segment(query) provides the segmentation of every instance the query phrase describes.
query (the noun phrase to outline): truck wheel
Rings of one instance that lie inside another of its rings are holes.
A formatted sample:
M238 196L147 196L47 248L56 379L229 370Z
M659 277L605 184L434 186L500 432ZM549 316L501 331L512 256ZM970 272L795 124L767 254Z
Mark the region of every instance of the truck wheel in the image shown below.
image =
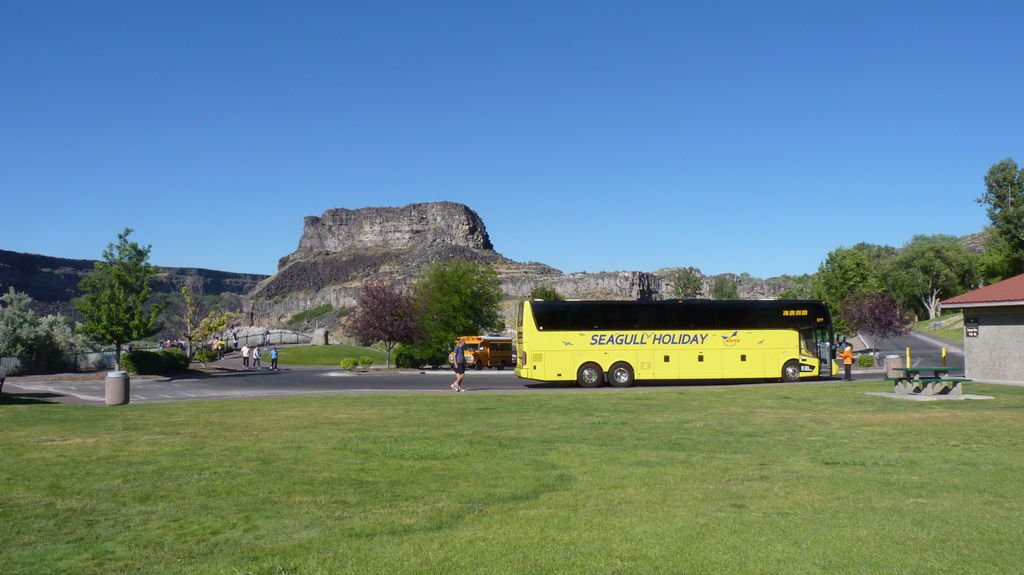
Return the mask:
M628 363L622 362L617 362L610 367L609 374L609 380L612 385L616 387L630 387L634 381L634 372L632 368Z
M585 363L579 368L577 376L577 383L581 386L587 388L595 388L600 386L603 382L603 372L598 364L594 363Z
M800 368L799 363L795 360L791 360L785 364L782 369L782 375L781 380L784 382L795 382L800 380Z

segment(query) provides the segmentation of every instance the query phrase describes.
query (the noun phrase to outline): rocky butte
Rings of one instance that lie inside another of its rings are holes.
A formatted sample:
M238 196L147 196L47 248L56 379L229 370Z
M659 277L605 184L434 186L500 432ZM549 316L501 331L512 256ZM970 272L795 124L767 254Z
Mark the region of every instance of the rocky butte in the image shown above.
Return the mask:
M307 216L296 251L280 259L277 273L259 284L243 301L245 317L251 325L272 326L285 322L294 314L326 304L336 307L354 306L364 281L378 278L404 287L413 284L433 262L463 259L491 265L498 273L507 302L506 317L511 317L514 301L527 297L534 288L542 285L551 286L566 298L595 299L637 299L643 294L654 299L669 297L674 268L651 273L635 271L567 274L544 264L534 262L522 263L509 260L494 250L482 218L466 205L448 202L410 204L404 207L373 207L353 210L341 208L328 210L321 217ZM729 276L737 284L741 297L755 299L775 296L788 286L782 282L757 280L748 276ZM709 293L713 277L704 277L705 293Z

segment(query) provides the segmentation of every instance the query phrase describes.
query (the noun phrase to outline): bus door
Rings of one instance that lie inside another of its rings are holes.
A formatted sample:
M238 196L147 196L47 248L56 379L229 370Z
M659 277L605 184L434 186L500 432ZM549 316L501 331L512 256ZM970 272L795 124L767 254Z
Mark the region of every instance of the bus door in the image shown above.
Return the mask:
M832 370L833 363L833 359L836 355L836 349L832 342L834 341L831 330L824 328L816 328L815 333L815 337L817 344L818 356L821 362L821 368L819 372L819 376L828 377L835 375Z
M827 377L832 375L832 359L835 353L835 350L831 342L831 336L827 328L807 328L801 330L801 347L817 357L820 365L818 376Z

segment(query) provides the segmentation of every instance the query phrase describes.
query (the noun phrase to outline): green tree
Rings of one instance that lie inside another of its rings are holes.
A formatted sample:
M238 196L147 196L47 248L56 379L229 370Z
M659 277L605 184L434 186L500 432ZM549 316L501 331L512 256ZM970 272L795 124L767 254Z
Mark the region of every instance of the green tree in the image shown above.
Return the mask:
M816 273L812 286L813 296L826 302L829 307L837 333L850 333L852 328L842 319L843 303L851 296L864 291L877 289L876 275L873 271L868 256L861 250L840 247L830 252Z
M501 329L503 325L500 306L502 294L497 273L492 267L462 260L447 262L436 262L416 285L414 291L422 314L420 323L424 336L409 348L424 363L438 365L445 362L451 343L456 337Z
M850 249L862 253L867 259L870 268L876 271L897 255L898 250L892 246L873 244L863 242L856 244Z
M231 311L219 309L211 310L200 320L200 309L206 306L193 295L189 287L186 285L181 287L180 318L180 337L186 340L186 355L190 360L193 356L194 341L202 341L223 330L227 325L237 314Z
M978 264L976 256L967 252L957 237L946 235L917 235L909 242L883 271L884 282L888 290L907 305L927 313L930 320L940 315L940 300L965 292L976 286L978 279Z
M804 274L800 276L793 276L783 275L774 279L786 286L778 295L778 299L811 299L813 291L812 288L813 280L813 276L808 274Z
M1016 275L1018 267L1016 262L1017 258L1012 247L1004 237L997 233L989 226L983 252L979 255L979 273L984 280L989 283L994 283Z
M196 333L199 323L198 315L199 311L194 298L187 286L182 286L180 292L182 294L183 308L181 315L181 335L186 341L186 355L190 360L193 356L193 342L196 337Z
M717 300L730 300L739 299L738 287L735 281L723 276L719 276L714 279L712 286L712 299Z
M691 267L677 270L671 277L672 287L671 293L673 297L685 299L690 298L697 298L701 297L703 289L703 279L698 270Z
M202 341L210 337L223 331L230 321L238 315L235 312L223 310L211 310L199 323L193 334L197 340Z
M984 179L985 191L977 201L986 207L993 235L997 236L992 244L1001 248L997 254L1006 261L1000 264L988 263L987 270L1004 269L1007 277L1024 272L1024 169L1020 169L1013 159L1007 158L989 168Z
M155 275L155 268L148 262L151 246L142 247L128 239L133 230L126 228L118 237L117 243L109 243L103 254L103 259L95 264L94 269L80 281L79 288L85 293L76 303L76 307L85 319L81 331L100 342L115 345L115 368L120 371L120 356L123 345L139 339L153 335L160 330L159 316L166 304L149 304L152 280Z
M530 299L538 299L546 301L564 301L565 298L560 294L553 287L545 285L535 287L531 290Z

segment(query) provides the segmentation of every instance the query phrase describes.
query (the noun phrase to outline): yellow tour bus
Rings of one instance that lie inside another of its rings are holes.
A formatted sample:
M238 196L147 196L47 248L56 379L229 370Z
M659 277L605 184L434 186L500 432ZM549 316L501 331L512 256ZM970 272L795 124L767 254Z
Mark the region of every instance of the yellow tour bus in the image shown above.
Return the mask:
M517 315L517 377L546 382L576 381L582 387L597 387L606 382L619 387L629 387L636 380L696 380L751 379L794 382L804 378L820 378L837 376L833 330L827 306L823 302L806 300L726 301L701 300L629 301L552 301L530 300L520 303Z
M502 370L506 367L513 367L515 362L513 360L513 338L494 335L483 335L481 336L463 336L465 340L464 350L468 368L483 369L484 367ZM449 354L448 360L450 365L454 364L454 351ZM452 345L458 342L457 338Z

